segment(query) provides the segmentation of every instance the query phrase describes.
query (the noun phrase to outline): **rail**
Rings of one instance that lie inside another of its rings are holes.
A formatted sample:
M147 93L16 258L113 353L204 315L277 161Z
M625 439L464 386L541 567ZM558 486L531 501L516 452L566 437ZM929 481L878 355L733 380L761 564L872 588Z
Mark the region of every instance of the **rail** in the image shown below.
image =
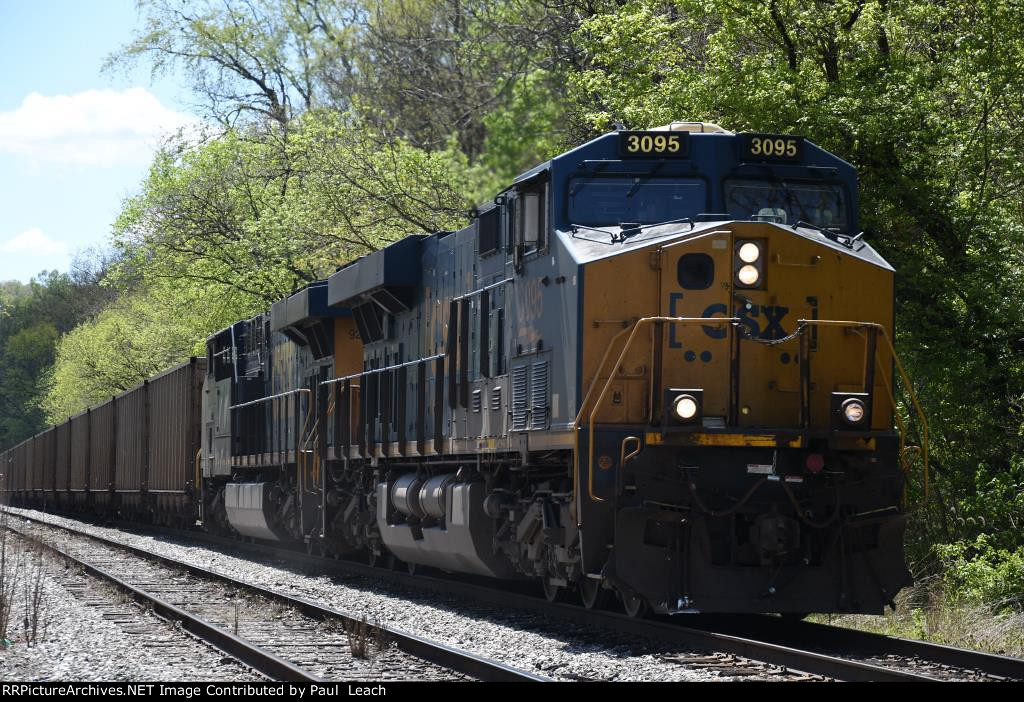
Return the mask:
M893 415L899 428L899 444L898 457L904 474L909 472L915 447L906 447L907 424L898 410L893 384L876 351L877 336L880 331L912 404L921 428L921 445L919 449L922 463L924 500L929 497L929 426L910 379L898 357L892 341L883 325L871 322L811 319L800 319L794 332L783 339L761 342L773 345L783 343L797 337L800 342L800 424L805 430L810 425L810 345L807 331L814 327L841 327L857 333L865 333L865 350L863 380L866 392L873 393L875 369L879 372L893 409ZM607 501L594 493L594 486L595 420L615 376L614 372L609 372L591 408L590 401L606 367L612 351L624 335L629 334L612 369L621 367L641 328L653 324L672 324L731 325L730 344L737 344L742 337L738 318L708 317L672 317L655 316L636 319L612 338L597 368L572 425L574 433L574 504L578 497L580 472L579 461L579 430L585 414L590 408L588 419L588 441L587 492L591 501L600 502ZM731 405L736 404L737 380L735 370L731 379ZM903 504L905 508L906 493L904 489ZM577 519L581 518L581 511L577 509ZM629 457L633 457L640 451L633 451ZM736 409L730 406L730 415Z
M9 512L23 519L94 541L105 546L115 548L150 561L184 571L203 580L225 583L243 592L250 592L293 608L312 618L320 620L340 620L349 626L368 625L371 634L393 643L403 652L420 659L484 681L497 682L543 682L549 679L487 657L431 640L383 622L367 623L365 618L338 610L310 599L238 578L144 548L28 514ZM238 655L252 648L274 666L265 668L266 674L281 679L318 679L299 677L310 673L218 628L213 627L230 647L220 646L233 655ZM215 545L245 548L244 544L229 539L214 537L200 532L157 529L158 533L173 534ZM266 544L252 545L264 554L271 553L287 558L323 564L323 560ZM46 547L57 550L45 540L35 538ZM363 567L363 572L372 573L380 572L369 567ZM251 664L261 670L254 655ZM171 618L180 621L176 608ZM342 565L335 560L331 565ZM143 593L147 598L153 595Z

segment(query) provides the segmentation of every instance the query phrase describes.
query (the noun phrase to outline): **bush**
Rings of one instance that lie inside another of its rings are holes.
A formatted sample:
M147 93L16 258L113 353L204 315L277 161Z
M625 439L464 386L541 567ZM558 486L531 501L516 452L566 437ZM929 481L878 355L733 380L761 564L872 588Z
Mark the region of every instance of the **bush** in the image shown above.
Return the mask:
M989 535L979 535L973 542L963 541L952 544L936 546L936 550L945 570L945 597L952 604L984 604L996 611L1017 610L1024 608L1024 547L1019 547L1014 550L992 546Z

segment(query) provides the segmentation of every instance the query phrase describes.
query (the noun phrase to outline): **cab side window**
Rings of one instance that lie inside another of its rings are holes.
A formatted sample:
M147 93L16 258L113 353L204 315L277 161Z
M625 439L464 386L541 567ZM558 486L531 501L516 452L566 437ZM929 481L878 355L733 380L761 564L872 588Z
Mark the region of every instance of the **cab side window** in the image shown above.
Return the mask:
M528 253L544 249L546 245L548 182L527 185L519 191L518 205L515 209L516 221L516 240L523 253Z

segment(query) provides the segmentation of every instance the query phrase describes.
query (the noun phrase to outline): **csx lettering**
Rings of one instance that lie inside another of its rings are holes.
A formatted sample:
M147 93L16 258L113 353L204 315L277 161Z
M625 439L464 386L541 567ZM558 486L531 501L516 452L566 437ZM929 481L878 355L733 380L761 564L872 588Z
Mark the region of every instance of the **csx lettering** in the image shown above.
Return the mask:
M782 320L790 310L786 307L778 306L753 305L748 309L741 309L738 315L740 322L747 330L748 336L767 340L779 339L787 335L782 325ZM763 312L766 327L762 330L760 324L753 318L760 317Z
M742 306L736 314L746 331L746 336L767 340L773 340L785 337L787 333L782 323L789 311L788 307L773 305L752 305L748 308ZM683 293L675 292L669 294L668 314L672 317L684 316L679 304L683 298ZM722 303L713 303L705 308L700 316L707 318L718 316L728 316L728 307ZM710 338L718 340L726 338L728 332L724 326L701 325L704 334ZM683 343L677 338L677 324L669 324L668 347L674 349L684 349ZM761 324L762 314L764 325L763 330Z

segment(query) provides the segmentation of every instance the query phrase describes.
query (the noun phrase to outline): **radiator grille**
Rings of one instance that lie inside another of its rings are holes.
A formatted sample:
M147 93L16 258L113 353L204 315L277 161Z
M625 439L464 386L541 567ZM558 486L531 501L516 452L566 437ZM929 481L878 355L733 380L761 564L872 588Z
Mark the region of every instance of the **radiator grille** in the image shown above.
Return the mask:
M548 361L533 362L530 386L530 400L531 410L530 429L544 429L547 425L548 403Z
M512 398L511 402L512 416L512 431L522 431L527 429L528 415L528 400L527 396L528 388L528 366L522 365L512 369Z

